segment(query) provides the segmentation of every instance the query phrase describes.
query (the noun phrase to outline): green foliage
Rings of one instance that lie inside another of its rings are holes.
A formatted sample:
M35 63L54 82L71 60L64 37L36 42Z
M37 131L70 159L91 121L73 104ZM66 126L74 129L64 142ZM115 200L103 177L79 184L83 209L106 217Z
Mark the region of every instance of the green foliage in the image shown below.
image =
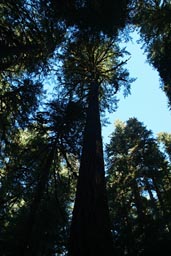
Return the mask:
M170 133L162 132L158 134L158 138L157 136L159 142L162 143L162 144L164 147L166 153L169 157L169 158L171 162L171 135Z
M122 88L124 91L125 95L129 93L130 88L130 84L133 80L129 78L128 70L124 69L124 65L128 60L123 61L124 56L129 53L124 50L120 50L118 45L115 40L107 37L100 36L92 36L88 38L87 35L80 34L76 34L76 36L69 39L68 45L65 45L65 49L60 57L63 62L62 71L63 78L61 75L60 80L67 88L69 92L68 93L71 97L73 94L84 102L94 82L100 86L99 91L99 97L101 104L101 110L105 110L107 108L111 111L116 108L117 99L115 94Z
M169 102L169 107L171 103L171 81L170 79L171 75L170 68L171 62L171 58L169 52L170 52L171 36L171 28L170 30L171 18L170 13L171 9L171 5L170 1L164 0L165 1L158 0L160 1L150 1L135 1L135 7L132 13L133 17L133 22L139 29L142 38L145 43L144 47L146 51L149 62L156 68L160 75L162 82L162 88L165 92L168 98Z
M119 30L123 29L129 16L128 7L132 8L131 16L135 25L139 27L142 36L145 42L149 60L160 73L165 90L170 100L170 53L170 1L102 1L33 0L6 1L2 0L0 4L0 31L1 35L0 44L1 51L0 56L0 140L1 144L0 151L0 254L4 256L25 255L43 256L62 255L67 252L68 231L75 192L75 181L72 177L77 177L78 168L83 142L83 133L88 105L88 95L94 84L98 85L100 106L102 112L115 110L117 101L116 93L123 89L126 96L130 91L130 84L132 80L124 66L128 60L124 57L128 54L125 49L120 50L117 37ZM118 121L110 143L107 147L108 161L108 191L113 230L114 243L122 254L137 255L146 247L148 248L147 237L149 242L156 242L160 239L170 235L171 222L170 217L171 210L170 203L171 198L170 175L170 135L164 133L160 134L157 141L153 136L142 124L133 118L124 123ZM56 85L52 101L48 98L43 89L48 78L53 76ZM166 147L164 153L159 149L159 142Z
M9 150L5 152L6 156L1 158L1 175L0 184L1 200L0 202L1 206L0 217L1 227L1 253L5 255L12 255L15 253L22 256L25 250L24 245L29 244L31 253L38 256L38 253L49 255L56 252L65 250L67 239L67 223L69 218L68 213L69 196L70 187L67 173L63 171L65 164L67 149L63 149L65 154L54 144L53 140L44 135L37 133L32 129L31 131L21 132L20 136L17 141L13 142ZM31 240L27 235L31 231ZM58 140L59 145L62 144ZM51 154L53 158L49 158Z
M0 57L1 71L8 71L18 73L24 70L34 71L35 69L39 69L42 64L46 64L49 57L51 57L56 46L60 41L63 33L61 28L53 23L54 21L50 19L46 16L46 9L42 10L41 1L26 1L28 0L20 1L7 1L2 0L0 6L0 13L2 18L0 25L1 39L0 43L1 51Z
M31 254L39 255L38 253L50 255L56 252L62 252L66 250L68 233L68 223L70 211L70 178L76 176L77 169L76 162L80 155L80 147L82 143L82 131L81 120L84 127L84 112L80 104L76 102L59 102L59 100L54 100L46 105L46 111L37 112L34 90L29 93L29 83L21 92L17 87L14 91L17 95L24 92L23 98L25 102L21 101L16 107L16 118L17 116L17 106L25 108L23 112L27 118L24 124L24 119L21 114L21 128L19 123L9 122L8 126L4 132L5 136L1 149L0 162L0 188L1 198L0 202L1 208L0 212L2 253L5 255L13 255L14 252L19 255L23 255L27 245L29 244ZM36 110L36 114L25 111L28 106L28 111ZM5 95L15 95L11 91ZM15 131L10 129L13 123ZM31 120L27 117L31 113ZM43 221L47 224L42 226ZM3 106L9 106L4 103Z
M147 130L146 127L135 118L131 118L125 123L118 121L116 124L115 130L111 136L111 140L106 149L107 153L108 188L109 203L113 227L113 231L115 246L118 247L122 255L126 250L129 256L133 254L138 255L146 246L148 247L150 243L154 243L163 238L170 236L170 229L171 221L169 217L170 211L170 202L169 196L171 187L170 186L170 165L167 161L164 155L160 150L157 140L153 138L152 132Z

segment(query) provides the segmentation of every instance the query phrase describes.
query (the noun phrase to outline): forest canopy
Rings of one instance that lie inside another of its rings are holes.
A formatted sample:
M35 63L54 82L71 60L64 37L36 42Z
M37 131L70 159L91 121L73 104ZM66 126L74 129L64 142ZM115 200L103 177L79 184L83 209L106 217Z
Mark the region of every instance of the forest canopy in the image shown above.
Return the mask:
M8 1L2 0L0 6L0 157L0 254L4 256L55 256L59 255L78 256L106 255L111 256L139 256L154 255L158 252L166 255L170 249L171 235L171 134L163 131L155 137L142 122L131 116L126 122L117 121L109 143L105 147L101 134L102 124L106 123L106 113L117 111L118 91L127 96L131 93L131 86L134 79L127 68L130 56L126 48L120 48L122 43L130 40L132 31L138 31L147 59L159 73L163 90L168 98L169 108L171 103L170 42L171 25L170 15L171 1L98 0L28 0Z

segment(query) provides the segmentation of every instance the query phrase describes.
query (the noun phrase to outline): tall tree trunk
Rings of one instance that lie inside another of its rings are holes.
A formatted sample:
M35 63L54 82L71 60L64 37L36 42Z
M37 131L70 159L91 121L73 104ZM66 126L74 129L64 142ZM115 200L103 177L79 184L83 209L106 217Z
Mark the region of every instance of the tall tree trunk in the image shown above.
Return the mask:
M23 244L21 246L20 251L18 255L25 256L33 256L37 255L36 249L34 248L33 243L32 245L34 239L33 238L35 234L33 234L33 230L34 228L37 215L37 211L39 210L40 204L48 182L48 178L49 176L50 170L54 156L54 148L52 148L41 171L41 175L35 192L33 200L31 204L29 214L26 225L25 235Z
M86 126L84 136L84 141L77 186L76 198L73 213L71 228L69 248L69 256L87 256L104 255L108 256L113 255L112 237L110 230L109 214L108 209L106 192L105 181L104 164L102 142L100 117L98 97L98 85L93 83L89 95L89 103L87 115Z

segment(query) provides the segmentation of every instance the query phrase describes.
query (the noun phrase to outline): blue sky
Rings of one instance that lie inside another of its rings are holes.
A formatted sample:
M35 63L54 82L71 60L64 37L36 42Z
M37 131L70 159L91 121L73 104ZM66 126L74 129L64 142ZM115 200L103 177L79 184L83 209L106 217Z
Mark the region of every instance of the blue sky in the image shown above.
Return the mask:
M136 117L139 121L143 122L147 129L152 130L154 136L159 132L163 131L171 133L171 112L168 108L167 98L163 91L161 90L160 85L160 79L158 73L152 66L148 64L146 60L146 56L141 48L141 45L136 43L137 38L138 39L137 35L135 35L133 41L126 44L127 49L131 54L131 58L128 62L127 67L130 73L130 77L138 78L132 84L131 94L124 98L124 96L120 94L119 97L120 100L118 104L118 108L115 113L109 115L109 119L111 124L104 128L103 129L103 137L104 143L109 142L109 135L113 132L114 128L114 122L118 119L122 121L126 121L132 117Z

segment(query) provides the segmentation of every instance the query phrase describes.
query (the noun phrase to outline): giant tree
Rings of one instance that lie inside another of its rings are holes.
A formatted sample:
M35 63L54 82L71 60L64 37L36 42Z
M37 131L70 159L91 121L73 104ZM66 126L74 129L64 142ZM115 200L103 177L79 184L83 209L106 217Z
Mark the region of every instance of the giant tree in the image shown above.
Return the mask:
M80 100L87 106L87 115L83 146L78 180L76 197L71 227L71 231L69 251L69 255L77 255L112 254L112 242L111 237L107 203L106 199L104 166L101 133L100 114L99 110L111 105L112 100L115 98L115 94L122 84L129 86L128 72L122 69L122 65L125 61L118 61L118 57L123 55L119 52L114 41L118 32L118 29L123 28L126 22L128 1L88 1L70 1L60 2L57 4L50 0L51 6L63 8L64 18L66 24L70 26L68 33L67 46L64 42L65 52L63 46L60 50L63 54L64 68L60 78L60 82L65 84L68 89L68 95L76 100ZM112 35L112 39L107 36ZM101 102L101 106L99 108L99 102ZM98 18L94 19L95 15Z
M103 254L112 255L112 239L110 231L110 227L107 202L105 186L105 180L104 165L101 133L100 110L105 110L107 106L111 110L115 107L116 101L115 93L123 86L127 94L129 90L130 81L128 77L128 73L123 67L124 61L119 59L123 56L124 52L119 49L114 40L106 36L90 35L88 37L82 34L80 38L76 33L76 37L71 38L62 57L63 63L63 72L64 76L60 80L68 89L68 94L73 97L81 101L87 108L86 119L86 124L84 132L84 139L77 187L76 198L73 212L73 216L71 226L71 231L69 253L71 255L92 255L96 254L105 255Z

